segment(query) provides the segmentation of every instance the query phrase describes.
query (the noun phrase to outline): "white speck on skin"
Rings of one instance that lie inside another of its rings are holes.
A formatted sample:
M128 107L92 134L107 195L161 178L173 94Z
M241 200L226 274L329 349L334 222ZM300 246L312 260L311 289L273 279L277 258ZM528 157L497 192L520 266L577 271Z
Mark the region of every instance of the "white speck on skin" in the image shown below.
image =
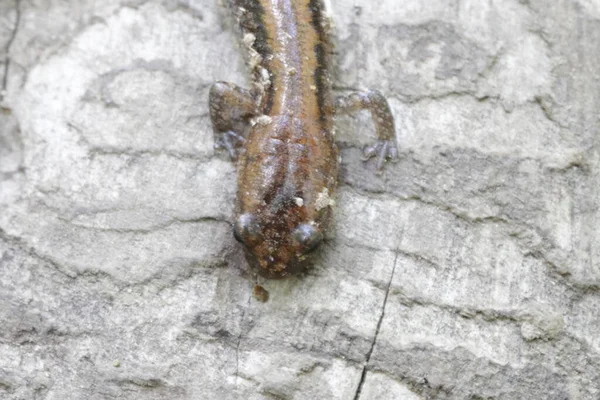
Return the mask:
M255 35L251 33L246 33L243 38L243 42L248 46L252 46L254 42L256 39Z
M243 37L243 44L247 47L249 54L248 62L250 69L254 69L261 63L262 59L259 53L253 48L256 38L255 34L250 33L246 33Z
M304 205L304 201L303 199L299 197L295 197L295 199L294 199L297 206L302 207Z
M315 203L315 209L318 211L324 208L330 206L334 206L335 202L329 195L328 189L324 188L317 196Z
M269 73L265 68L261 68L260 75L261 73L261 79L265 81L270 81L270 77Z
M266 115L262 115L254 119L254 124L256 124L264 126L268 125L272 122L272 118Z

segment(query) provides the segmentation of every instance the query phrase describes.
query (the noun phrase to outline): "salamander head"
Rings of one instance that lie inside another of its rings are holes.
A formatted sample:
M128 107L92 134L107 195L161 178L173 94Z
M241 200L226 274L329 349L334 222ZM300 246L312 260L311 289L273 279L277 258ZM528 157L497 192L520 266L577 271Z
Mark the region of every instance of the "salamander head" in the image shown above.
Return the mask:
M323 235L316 223L310 221L294 224L295 218L288 221L284 218L267 223L261 222L259 216L248 213L239 216L234 225L234 238L245 246L246 257L250 265L257 270L260 275L273 279L280 279L300 273L310 264L310 256L322 243Z

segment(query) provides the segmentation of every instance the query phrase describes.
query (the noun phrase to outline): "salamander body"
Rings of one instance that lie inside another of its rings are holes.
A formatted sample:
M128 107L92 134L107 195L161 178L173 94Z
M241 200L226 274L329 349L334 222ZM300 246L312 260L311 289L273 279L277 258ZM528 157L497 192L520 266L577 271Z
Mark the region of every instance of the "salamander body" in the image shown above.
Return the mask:
M241 27L244 44L248 50L248 63L252 71L253 83L249 91L228 83L218 82L212 86L209 97L210 110L217 146L228 150L232 159L238 159L238 190L235 209L234 236L245 248L248 262L262 275L269 278L282 278L302 272L310 262L310 255L320 246L331 218L338 175L339 158L333 135L333 119L336 114L363 109L371 110L379 140L362 151L366 159L378 155L378 171L386 159L397 157L393 118L386 99L377 91L357 92L334 100L329 77L329 28L321 0L230 0L230 5Z

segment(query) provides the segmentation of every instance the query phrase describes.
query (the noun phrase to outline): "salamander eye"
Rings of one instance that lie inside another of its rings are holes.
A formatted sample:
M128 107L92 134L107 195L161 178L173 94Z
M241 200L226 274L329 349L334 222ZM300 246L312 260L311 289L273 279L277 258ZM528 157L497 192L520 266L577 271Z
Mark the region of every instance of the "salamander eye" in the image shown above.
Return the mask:
M294 231L292 235L293 239L299 244L304 254L310 253L316 249L321 243L323 239L323 234L313 226L306 224L300 224Z
M237 220L234 225L233 232L235 239L239 242L247 246L259 238L261 233L259 224L257 220L253 215L249 214L242 214Z

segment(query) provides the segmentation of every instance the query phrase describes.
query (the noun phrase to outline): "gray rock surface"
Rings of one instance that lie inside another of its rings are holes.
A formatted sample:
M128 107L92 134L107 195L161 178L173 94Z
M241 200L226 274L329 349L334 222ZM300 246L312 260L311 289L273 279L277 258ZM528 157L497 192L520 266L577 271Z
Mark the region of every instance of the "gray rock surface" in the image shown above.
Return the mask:
M215 79L248 84L242 54L228 12L214 0L0 0L0 276L0 398L5 399L570 399L600 399L600 152L600 3L596 0L379 0L330 0L336 31L336 88L378 88L387 94L397 120L401 158L380 177L359 161L359 145L372 138L372 125L365 115L337 121L344 159L335 230L315 266L305 276L284 281L260 281L271 295L264 305L252 298L253 279L231 234L229 223L235 191L235 170L223 154L215 154L207 113L207 90Z

